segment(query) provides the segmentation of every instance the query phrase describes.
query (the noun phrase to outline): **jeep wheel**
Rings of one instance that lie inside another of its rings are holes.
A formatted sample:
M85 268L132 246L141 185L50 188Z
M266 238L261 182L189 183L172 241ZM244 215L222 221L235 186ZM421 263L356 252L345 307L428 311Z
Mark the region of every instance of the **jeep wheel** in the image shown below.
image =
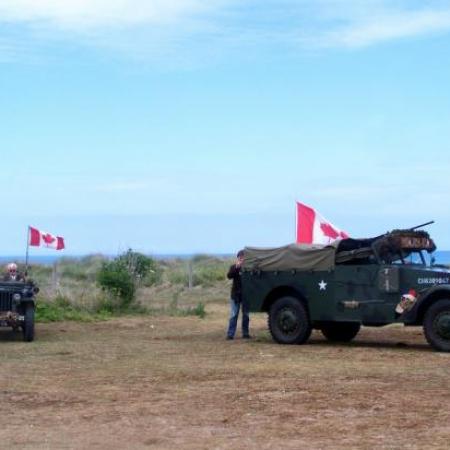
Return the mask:
M432 304L428 309L425 314L423 325L425 337L430 345L436 350L446 352L450 352L450 299L442 299Z
M337 342L348 342L352 340L358 333L360 329L360 324L355 322L331 322L321 326L321 331L322 333L328 341Z
M24 341L29 342L30 342L34 340L34 320L35 310L34 305L30 304L29 304L25 306L24 316L23 331L23 337Z
M276 300L270 308L268 321L269 329L274 340L281 344L302 344L306 342L310 336L312 329L308 314L305 307L300 300L294 297L283 297Z

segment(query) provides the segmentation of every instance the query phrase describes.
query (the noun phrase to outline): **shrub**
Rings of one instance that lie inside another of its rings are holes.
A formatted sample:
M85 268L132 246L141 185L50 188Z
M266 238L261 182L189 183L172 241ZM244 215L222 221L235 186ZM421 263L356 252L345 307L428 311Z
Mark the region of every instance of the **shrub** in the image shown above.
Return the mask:
M97 282L103 290L107 291L120 301L111 301L105 306L107 310L112 309L128 309L134 300L136 289L139 284L152 285L161 279L161 271L157 264L153 259L130 249L112 261L103 262L102 266L97 275Z
M123 264L121 261L116 259L108 262L104 262L100 270L97 275L97 280L102 289L108 292L120 300L119 308L126 309L134 299L135 291L135 286L133 278L131 274Z
M135 282L141 282L145 279L150 279L149 275L156 274L159 270L157 264L153 259L147 256L129 249L129 250L118 257L116 261L124 267L131 276Z

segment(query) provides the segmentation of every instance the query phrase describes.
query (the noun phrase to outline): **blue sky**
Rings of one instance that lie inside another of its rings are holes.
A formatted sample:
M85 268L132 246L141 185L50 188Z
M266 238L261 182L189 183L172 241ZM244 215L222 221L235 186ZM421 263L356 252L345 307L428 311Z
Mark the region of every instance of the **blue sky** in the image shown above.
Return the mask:
M28 224L66 237L68 254L115 253L130 247L153 253L232 252L244 245L275 246L294 240L294 200L304 201L353 236L375 235L393 228L411 226L433 219L437 222L430 229L440 249L450 249L450 212L448 206L450 159L450 5L447 1L321 0L252 1L214 0L207 3L193 0L52 1L0 0L0 127L4 193L0 243L2 254L23 254Z

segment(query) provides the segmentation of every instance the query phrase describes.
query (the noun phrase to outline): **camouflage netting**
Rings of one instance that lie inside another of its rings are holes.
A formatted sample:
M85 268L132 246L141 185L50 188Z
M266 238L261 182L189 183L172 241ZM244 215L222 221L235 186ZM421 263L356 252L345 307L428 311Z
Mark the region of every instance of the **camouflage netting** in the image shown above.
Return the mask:
M244 259L243 270L250 270L275 271L296 270L307 270L320 271L333 269L335 265L335 257L337 244L333 244L325 246L320 245L291 244L286 246L274 248L264 248L246 247L244 250Z
M422 230L406 230L396 229L389 233L388 233L375 242L374 246L381 258L384 259L385 255L402 252L405 257L413 250L425 250L430 253L436 250L436 246L428 233Z

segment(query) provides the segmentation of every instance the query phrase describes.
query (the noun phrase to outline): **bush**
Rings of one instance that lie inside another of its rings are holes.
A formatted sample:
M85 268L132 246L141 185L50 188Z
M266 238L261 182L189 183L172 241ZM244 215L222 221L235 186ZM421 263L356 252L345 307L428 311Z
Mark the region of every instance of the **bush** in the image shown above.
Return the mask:
M142 282L144 279L151 280L151 275L156 273L160 271L156 262L151 258L147 256L129 249L129 250L118 257L116 261L125 268L135 282Z
M112 261L103 262L102 266L97 275L97 281L101 288L113 295L118 302L114 301L114 299L105 305L108 310L119 309L124 310L129 308L134 300L137 287L139 284L152 285L161 279L161 271L157 264L153 259L130 249Z
M134 298L135 292L135 286L133 278L131 274L123 264L118 260L108 262L104 262L100 270L97 275L97 280L102 289L108 292L120 300L119 308L125 309L130 305Z

